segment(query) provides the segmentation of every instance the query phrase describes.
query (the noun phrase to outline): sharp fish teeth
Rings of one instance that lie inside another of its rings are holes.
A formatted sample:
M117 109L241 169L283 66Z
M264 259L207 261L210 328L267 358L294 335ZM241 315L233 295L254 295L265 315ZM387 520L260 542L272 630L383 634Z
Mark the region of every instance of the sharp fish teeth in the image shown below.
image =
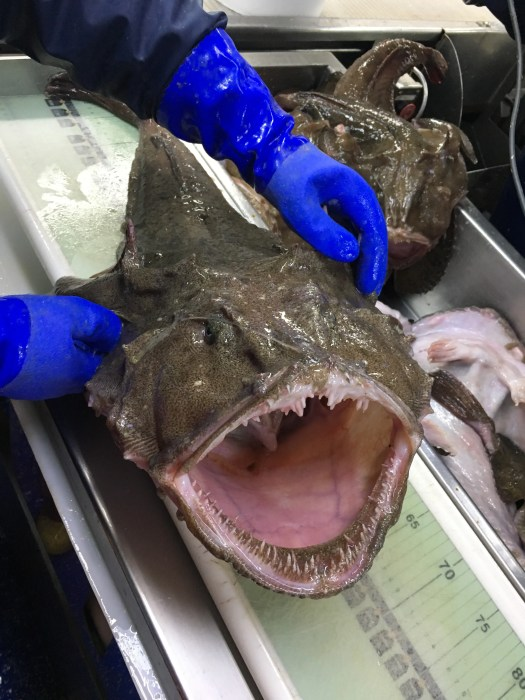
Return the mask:
M332 387L326 395L327 401L327 405L331 410L345 398L345 392L341 391L336 387Z
M301 417L303 416L306 405L306 397L301 397L295 404L293 409L298 416Z
M278 415L274 414L266 415L261 416L257 421L254 420L250 421L249 427L252 433L264 446L267 450L274 451L277 447L277 432L283 415L280 411Z
M366 411L369 405L369 399L366 397L362 396L357 399L356 403L356 407L358 411Z

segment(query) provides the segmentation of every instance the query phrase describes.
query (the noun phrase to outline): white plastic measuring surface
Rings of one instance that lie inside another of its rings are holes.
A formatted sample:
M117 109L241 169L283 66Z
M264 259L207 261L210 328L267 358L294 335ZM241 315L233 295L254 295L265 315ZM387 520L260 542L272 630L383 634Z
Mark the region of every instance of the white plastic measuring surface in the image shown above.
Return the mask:
M355 587L332 599L317 601L299 600L273 594L235 576L230 568L214 559L178 524L236 642L266 698L395 698L525 698L525 605L418 457L412 468L411 483L399 522L392 530L370 573ZM94 106L83 104L58 104L39 95L4 97L0 103L0 175L51 280L63 274L89 275L111 266L115 262L126 198L127 177L137 138L134 129ZM220 177L220 168L213 164L210 168ZM231 192L231 183L223 186Z

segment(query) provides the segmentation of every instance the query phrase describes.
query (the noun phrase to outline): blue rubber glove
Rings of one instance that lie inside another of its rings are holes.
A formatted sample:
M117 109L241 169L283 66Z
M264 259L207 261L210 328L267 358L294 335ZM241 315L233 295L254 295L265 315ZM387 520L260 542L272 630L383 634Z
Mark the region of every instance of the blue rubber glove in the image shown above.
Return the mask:
M356 263L356 286L365 294L380 291L385 279L387 263L387 229L381 209L373 190L360 175L321 152L306 139L292 134L294 119L280 108L256 72L240 55L224 30L216 28L198 44L175 73L162 98L157 113L157 120L179 138L203 145L208 154L217 159L229 158L236 164L243 178L278 208L286 222L302 237L323 254L340 261ZM330 217L322 207L334 203L342 219L352 221L357 237Z
M121 320L112 312L84 299L69 296L57 297L51 296L23 295L0 298L0 395L13 399L27 399L36 400L52 398L82 391L85 384L94 374L106 353L110 352L117 344L121 331Z

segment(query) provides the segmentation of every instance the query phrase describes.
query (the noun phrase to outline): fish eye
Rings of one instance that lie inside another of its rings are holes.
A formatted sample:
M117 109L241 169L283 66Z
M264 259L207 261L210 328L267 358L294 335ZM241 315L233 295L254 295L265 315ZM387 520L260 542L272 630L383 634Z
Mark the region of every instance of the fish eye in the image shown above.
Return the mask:
M212 345L216 342L217 338L217 334L216 330L211 323L208 321L206 321L203 330L203 336L204 342L208 345Z

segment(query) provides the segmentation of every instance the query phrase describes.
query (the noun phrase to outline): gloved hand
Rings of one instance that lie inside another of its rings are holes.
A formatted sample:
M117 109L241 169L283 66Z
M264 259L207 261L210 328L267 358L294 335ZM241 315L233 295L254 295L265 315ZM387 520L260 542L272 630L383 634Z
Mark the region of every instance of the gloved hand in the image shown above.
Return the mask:
M302 237L323 254L340 261L351 262L359 258L356 265L356 285L365 294L380 291L385 279L387 262L387 232L383 215L373 190L359 174L324 154L305 138L290 134L294 124L293 118L279 107L256 72L240 55L228 35L221 29L215 29L198 44L175 73L162 98L156 115L157 121L181 139L202 144L210 156L218 159L229 158L236 164L243 178L279 209L286 222ZM322 207L337 202L337 209L344 219L350 220L357 231L357 239L345 228L334 221Z
M51 296L23 295L0 297L0 396L16 399L47 399L81 391L88 380L93 376L104 356L114 348L120 336L121 322L115 314L107 309L81 298L68 296L59 297Z

